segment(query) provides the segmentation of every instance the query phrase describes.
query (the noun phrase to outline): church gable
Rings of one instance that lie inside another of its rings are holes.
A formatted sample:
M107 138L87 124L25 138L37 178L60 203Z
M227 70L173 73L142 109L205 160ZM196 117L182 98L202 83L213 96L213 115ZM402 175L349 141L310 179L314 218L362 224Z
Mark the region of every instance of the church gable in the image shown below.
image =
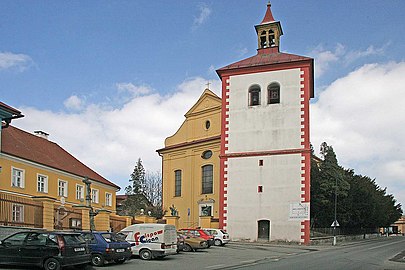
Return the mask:
M165 139L165 147L196 141L220 135L220 126L221 100L218 96L208 89L205 89L199 99L185 115L186 119L185 120L175 134Z
M195 104L185 115L186 119L187 118L204 113L217 109L221 107L221 98L220 98L214 93L208 89L205 89L204 91L198 100Z

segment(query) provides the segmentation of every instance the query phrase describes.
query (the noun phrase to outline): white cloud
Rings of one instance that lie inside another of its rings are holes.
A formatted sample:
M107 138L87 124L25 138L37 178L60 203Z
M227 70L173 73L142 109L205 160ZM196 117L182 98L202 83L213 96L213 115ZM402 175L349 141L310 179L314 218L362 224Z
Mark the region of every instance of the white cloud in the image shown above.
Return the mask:
M13 68L18 70L19 71L24 71L28 66L32 64L32 59L28 55L20 54L16 54L8 52L0 52L0 70L13 69Z
M135 96L144 95L149 93L153 90L149 87L144 85L140 86L137 86L132 83L117 83L116 85L117 89L121 92L128 92Z
M349 50L342 44L338 43L333 50L325 49L323 45L318 45L313 51L308 54L315 58L315 74L316 78L320 77L330 70L333 65L342 65L346 66L360 59L375 55L383 55L389 43L385 44L382 48L377 48L371 45L365 50Z
M78 111L82 109L84 105L84 101L77 96L75 95L73 95L69 97L69 98L64 101L64 105L67 109L71 110Z
M377 183L382 187L388 187L388 192L392 194L405 206L405 178L403 174L405 167L405 146L402 142L405 137L405 126L401 123L405 123L405 100L403 96L405 89L405 62L399 63L377 64L368 64L335 81L320 94L317 102L311 105L311 130L312 142L317 154L320 144L324 141L333 146L337 154L340 163L347 168L353 168L356 173L366 175L372 178L376 178Z
M164 140L175 133L184 120L184 115L194 104L202 93L206 86L207 80L200 77L187 79L179 85L174 93L167 95L163 95L156 93L148 92L140 96L134 96L117 109L103 104L86 104L81 102L80 98L73 96L66 100L64 105L73 107L81 103L81 110L74 113L44 111L36 108L27 107L19 108L26 117L13 122L13 124L29 132L36 130L42 130L50 134L49 139L57 143L80 160L105 177L123 188L128 185L128 179L138 157L142 159L147 170L154 171L161 170L161 159L155 151L164 147ZM220 80L211 81L210 89L219 94L221 87ZM143 87L133 85L135 90ZM118 91L118 95L123 94Z
M199 14L198 16L194 18L193 27L192 26L193 30L194 30L207 21L212 11L205 3L201 3L199 6Z

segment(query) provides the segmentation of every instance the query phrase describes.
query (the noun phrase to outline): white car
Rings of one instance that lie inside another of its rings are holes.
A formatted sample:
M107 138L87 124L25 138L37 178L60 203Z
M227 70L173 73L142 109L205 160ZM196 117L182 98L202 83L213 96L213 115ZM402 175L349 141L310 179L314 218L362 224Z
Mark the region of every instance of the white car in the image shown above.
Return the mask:
M230 241L230 238L228 233L221 229L207 228L203 228L203 230L208 232L210 235L214 236L214 242L215 246L222 246L226 244Z

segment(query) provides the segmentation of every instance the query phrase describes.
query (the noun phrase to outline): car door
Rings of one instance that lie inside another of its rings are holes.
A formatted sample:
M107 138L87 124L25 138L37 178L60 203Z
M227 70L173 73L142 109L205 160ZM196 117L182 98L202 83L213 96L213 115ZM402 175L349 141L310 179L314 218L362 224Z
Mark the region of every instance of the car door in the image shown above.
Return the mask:
M47 256L48 252L47 251L46 242L47 244L48 233L33 232L28 235L20 249L21 263L24 264L40 264L43 258Z
M23 245L26 238L28 234L28 232L20 232L22 233L17 233L10 236L3 240L0 245L0 262L4 264L4 263L9 264L20 264L20 250Z

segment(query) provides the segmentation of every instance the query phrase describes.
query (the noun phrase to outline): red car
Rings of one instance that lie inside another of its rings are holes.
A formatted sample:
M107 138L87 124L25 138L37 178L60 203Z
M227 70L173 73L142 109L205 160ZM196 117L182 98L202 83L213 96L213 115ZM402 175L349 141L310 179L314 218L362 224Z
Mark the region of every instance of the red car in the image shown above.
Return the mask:
M214 245L214 236L210 235L209 233L202 229L185 228L178 231L187 234L191 234L197 237L200 237L206 240L208 244L209 247L213 245Z

